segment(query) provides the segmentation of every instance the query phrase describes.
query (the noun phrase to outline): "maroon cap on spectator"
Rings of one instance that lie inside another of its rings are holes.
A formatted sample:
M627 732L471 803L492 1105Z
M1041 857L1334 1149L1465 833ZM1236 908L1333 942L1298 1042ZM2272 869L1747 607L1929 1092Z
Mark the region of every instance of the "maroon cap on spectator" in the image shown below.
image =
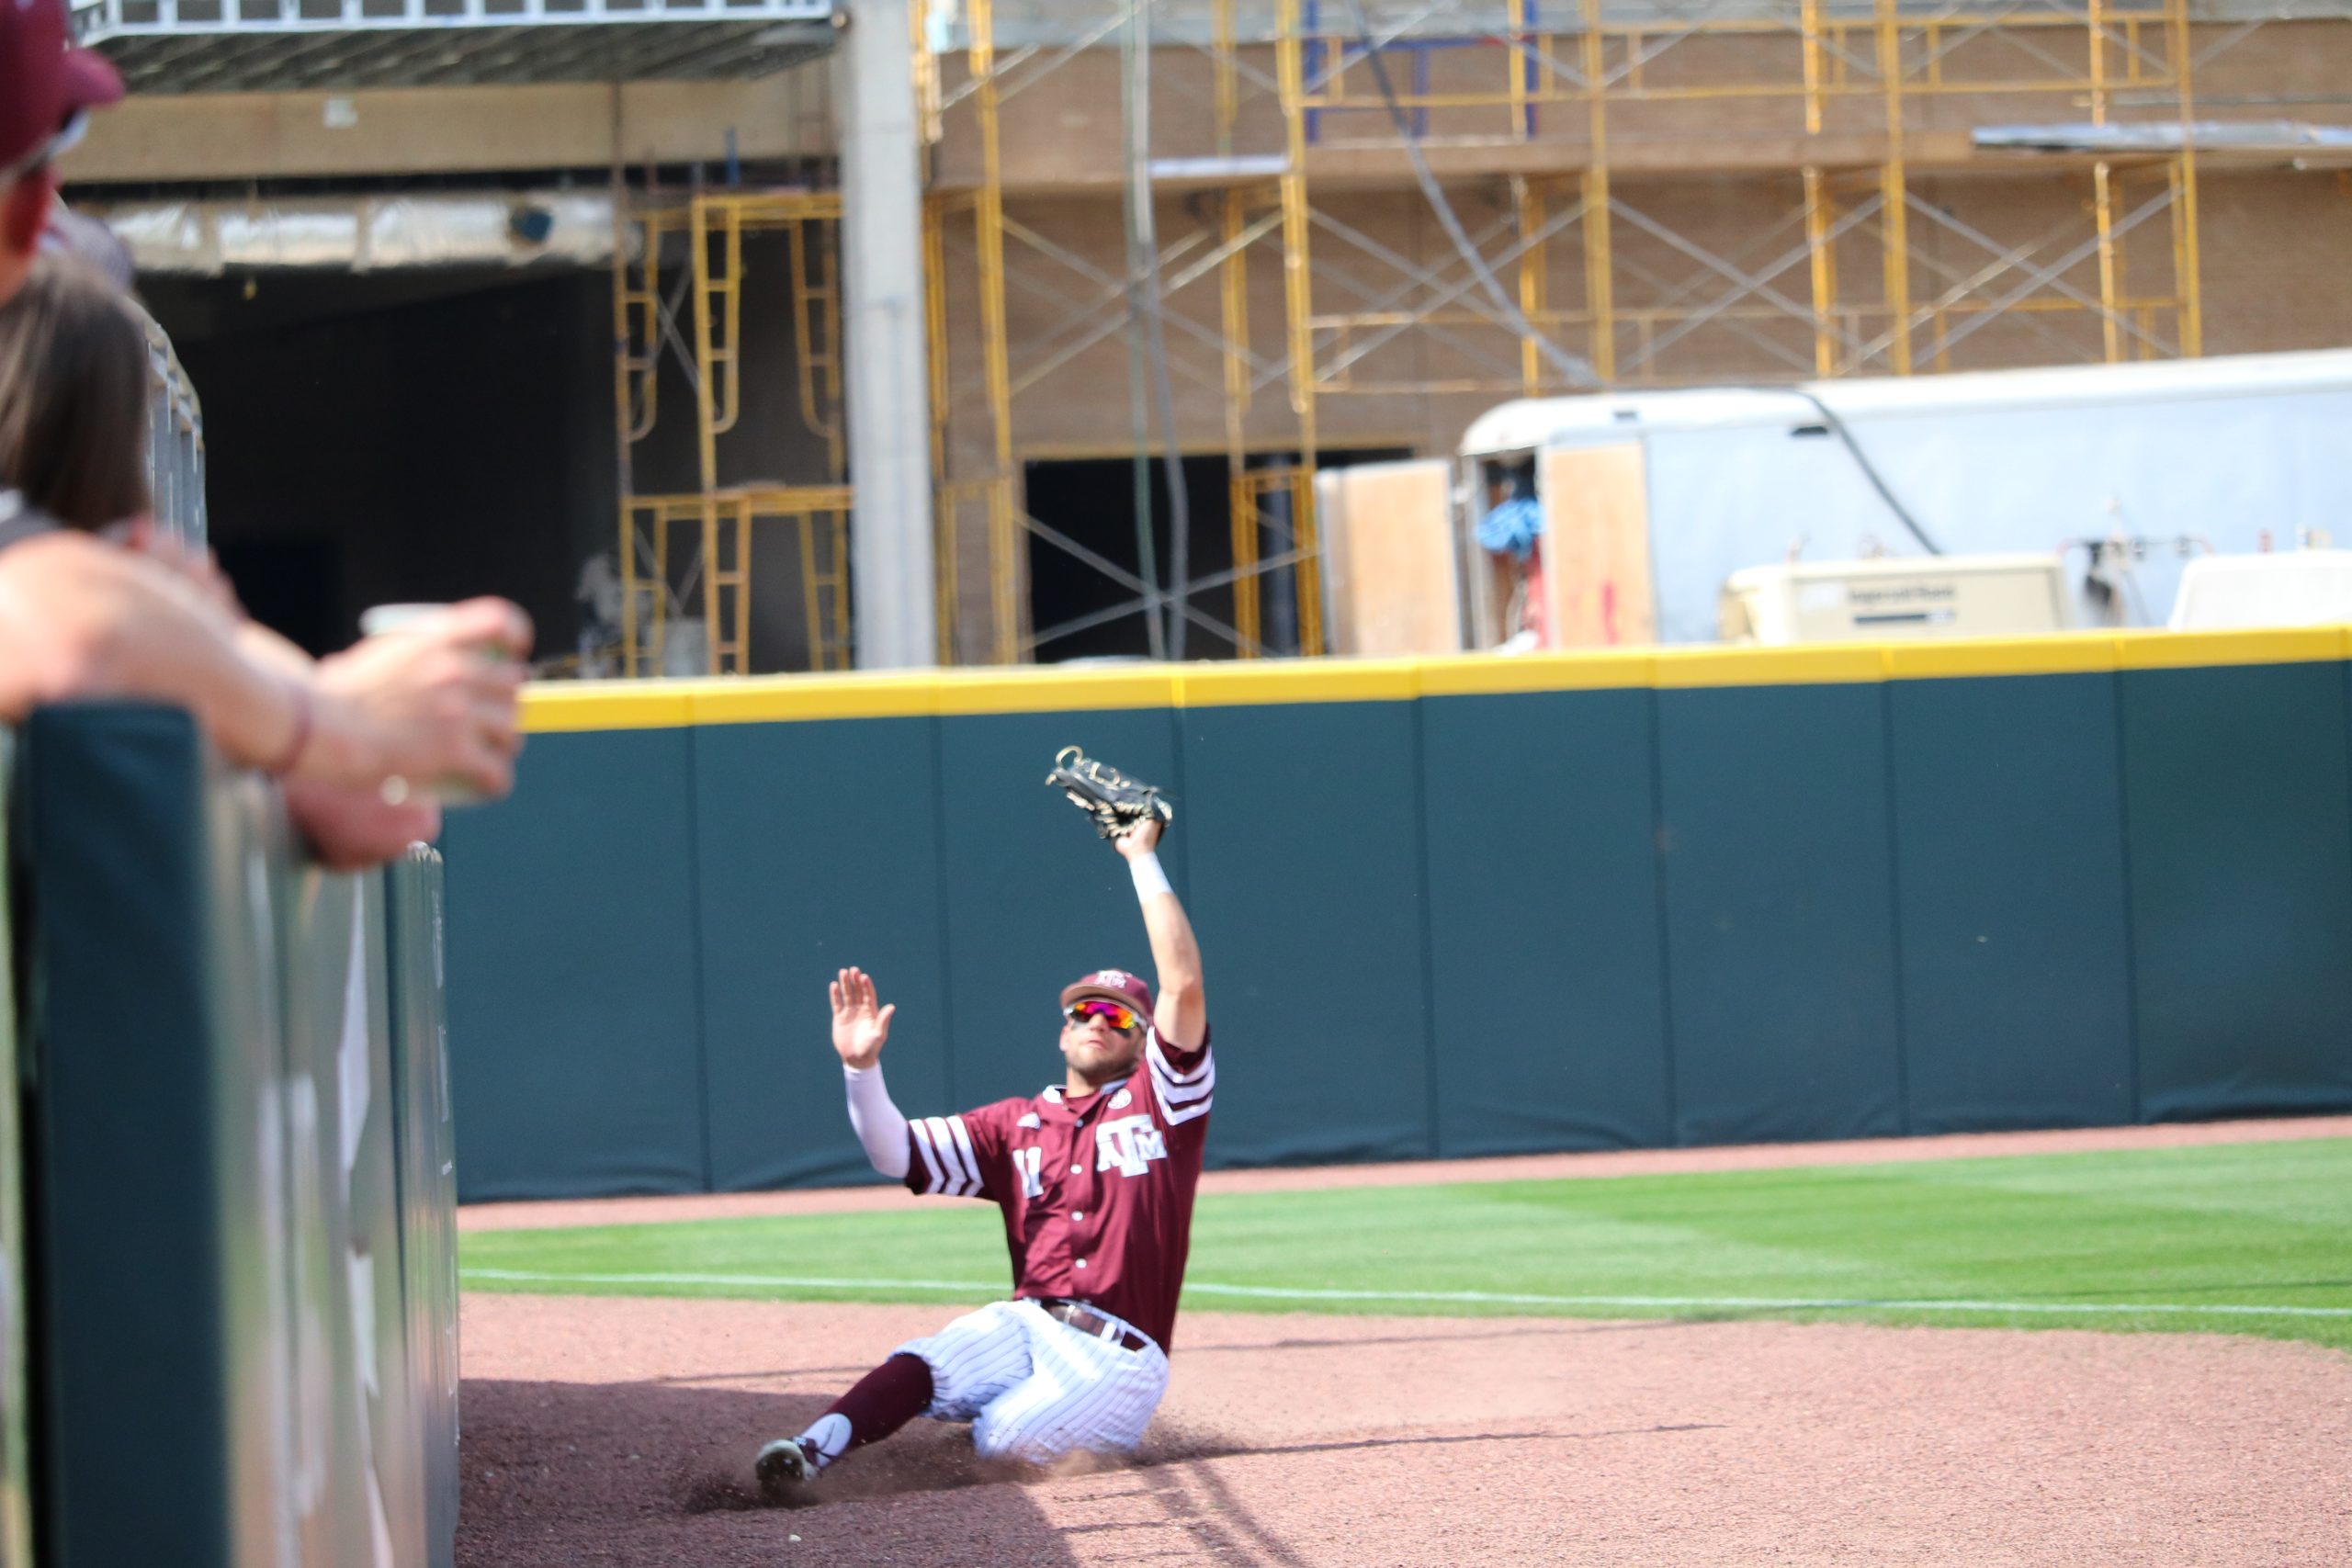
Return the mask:
M37 156L78 111L111 105L123 96L123 83L113 65L93 51L72 47L66 0L0 0L0 171L14 172L24 161Z
M1140 977L1122 970L1109 969L1090 974L1064 988L1061 994L1061 1005L1066 1009L1080 999L1091 997L1100 998L1125 1004L1148 1021L1153 1015L1153 1003L1150 987Z

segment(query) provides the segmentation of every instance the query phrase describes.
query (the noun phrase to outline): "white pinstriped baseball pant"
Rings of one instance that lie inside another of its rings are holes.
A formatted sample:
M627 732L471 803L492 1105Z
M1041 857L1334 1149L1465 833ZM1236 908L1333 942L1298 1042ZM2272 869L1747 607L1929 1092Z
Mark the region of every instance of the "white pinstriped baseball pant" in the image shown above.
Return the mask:
M972 1422L975 1448L984 1457L1008 1457L1041 1465L1071 1451L1133 1451L1166 1389L1170 1363L1154 1343L1137 1351L1090 1336L1049 1315L1034 1301L1005 1301L991 1303L955 1320L937 1334L905 1344L897 1353L918 1356L930 1367L933 1382L933 1419Z

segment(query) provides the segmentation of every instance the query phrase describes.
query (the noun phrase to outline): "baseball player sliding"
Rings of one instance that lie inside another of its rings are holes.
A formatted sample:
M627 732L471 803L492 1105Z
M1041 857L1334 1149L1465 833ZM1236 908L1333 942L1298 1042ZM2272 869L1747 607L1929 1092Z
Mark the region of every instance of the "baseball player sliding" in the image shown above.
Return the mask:
M1121 970L1095 971L1061 990L1063 1079L1033 1098L1007 1100L954 1115L909 1121L890 1100L878 1061L894 1016L862 970L846 968L831 986L833 1046L843 1063L850 1121L875 1168L921 1194L984 1197L1001 1208L1015 1292L902 1347L856 1383L798 1437L770 1441L756 1457L757 1478L771 1491L810 1480L851 1450L887 1437L917 1415L971 1423L977 1451L1043 1464L1072 1450L1132 1451L1162 1396L1215 1079L1199 954L1192 928L1155 855L1163 820L1149 817L1104 828L1134 876L1160 990Z

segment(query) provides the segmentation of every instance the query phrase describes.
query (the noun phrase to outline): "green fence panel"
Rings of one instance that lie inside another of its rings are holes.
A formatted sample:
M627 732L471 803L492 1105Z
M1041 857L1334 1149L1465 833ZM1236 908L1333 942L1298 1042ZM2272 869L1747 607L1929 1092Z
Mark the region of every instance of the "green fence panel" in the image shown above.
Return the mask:
M2345 1108L2352 1100L2352 784L2347 784L2345 665L2311 663L2127 671L2121 676L2123 752L2143 1119L2163 1120Z
M32 1568L31 1423L27 1332L28 1308L25 1219L26 1143L21 1133L19 1099L14 1088L22 1082L14 956L17 951L11 897L0 897L0 953L9 957L0 964L0 1084L9 1088L0 1094L0 1568ZM15 767L15 737L0 730L0 867L13 863L11 790Z
M905 1107L936 1106L944 1099L947 1026L940 925L935 733L929 718L711 727L695 732L698 904L712 1172L720 1189L874 1179L845 1120L840 1065L831 1047L827 985L842 966L865 967L899 1009L884 1063L893 1095Z
M452 1054L463 1197L468 1199L698 1190L707 1186L695 876L693 734L684 728L535 736L523 756L515 797L495 806L450 813L443 839L447 881Z
M428 1432L421 1380L432 1346L411 1329L406 1269L432 1261L455 1280L447 1116L438 1118L438 1184L401 1192L404 1079L391 1047L384 886L298 866L279 799L260 779L220 772L185 714L130 704L44 708L28 720L17 758L11 894L28 926L14 992L31 1002L22 1024L26 1186L35 1196L26 1257L40 1486L36 1551L46 1568L164 1562L191 1568L296 1562L426 1567L451 1558L432 1549L429 1477L455 1482L455 1419ZM438 976L427 943L402 968L413 1019L437 1032ZM141 1433L168 1442L167 1462L132 1463ZM455 1330L454 1284L432 1317Z
M1412 703L1372 701L1185 709L1180 714L1187 818L1185 850L1219 1055L1219 1087L1208 1157L1218 1166L1426 1157L1433 1153L1418 714Z
M2135 1112L2115 679L2109 672L1902 682L1889 685L1909 1130L1923 1133L2130 1122Z
M1876 683L1658 691L1663 863L1679 1140L1694 1144L1843 1138L1900 1133L1902 1111L1883 694Z
M940 720L944 832L941 901L946 915L949 1017L954 1021L949 1102L956 1109L1035 1092L1064 1077L1058 1049L1060 989L1082 974L1113 966L1152 977L1150 949L1126 864L1060 794L1042 787L1058 750L1072 743L1162 787L1177 812L1159 857L1181 895L1187 891L1184 867L1196 829L1177 752L1175 715L1164 709L948 716ZM1220 1010L1227 998L1217 987L1221 953L1206 953L1212 1005Z
M416 1449L423 1461L422 1561L426 1568L449 1568L454 1560L459 1480L457 1467L459 1377L455 1161L443 989L442 862L437 852L420 844L385 872L390 1046L398 1201L401 1217L401 1319L411 1369L407 1387L415 1403Z
M201 757L193 724L181 713L139 707L73 707L35 713L23 738L23 855L31 875L28 906L37 979L30 999L33 1334L42 1393L40 1556L54 1568L114 1568L124 1563L230 1564L236 1549L230 1506L235 1433L227 1361L225 1208L214 1160L215 1105L223 1087L215 1060L204 919L209 870L202 852ZM173 1433L174 1463L141 1467L137 1485L125 1485L125 1445L140 1433Z
M1445 1156L1669 1144L1672 1140L1656 844L1654 704L1647 689L1429 698L1421 705L1439 1152Z

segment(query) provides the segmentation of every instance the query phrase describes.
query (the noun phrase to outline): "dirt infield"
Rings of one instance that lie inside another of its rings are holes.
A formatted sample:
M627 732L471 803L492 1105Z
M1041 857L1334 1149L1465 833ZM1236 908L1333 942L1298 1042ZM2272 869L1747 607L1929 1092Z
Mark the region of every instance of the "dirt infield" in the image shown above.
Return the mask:
M763 1438L796 1430L876 1356L946 1317L943 1308L482 1295L465 1300L462 1568L707 1568L792 1563L955 1568L1207 1562L1283 1568L1419 1568L1432 1564L2342 1564L2352 1562L2352 1357L2303 1345L2221 1337L1782 1325L1187 1314L1170 1393L1139 1463L1038 1480L986 1472L959 1428L925 1423L843 1461L803 1508L756 1507L747 1491L749 1460Z

